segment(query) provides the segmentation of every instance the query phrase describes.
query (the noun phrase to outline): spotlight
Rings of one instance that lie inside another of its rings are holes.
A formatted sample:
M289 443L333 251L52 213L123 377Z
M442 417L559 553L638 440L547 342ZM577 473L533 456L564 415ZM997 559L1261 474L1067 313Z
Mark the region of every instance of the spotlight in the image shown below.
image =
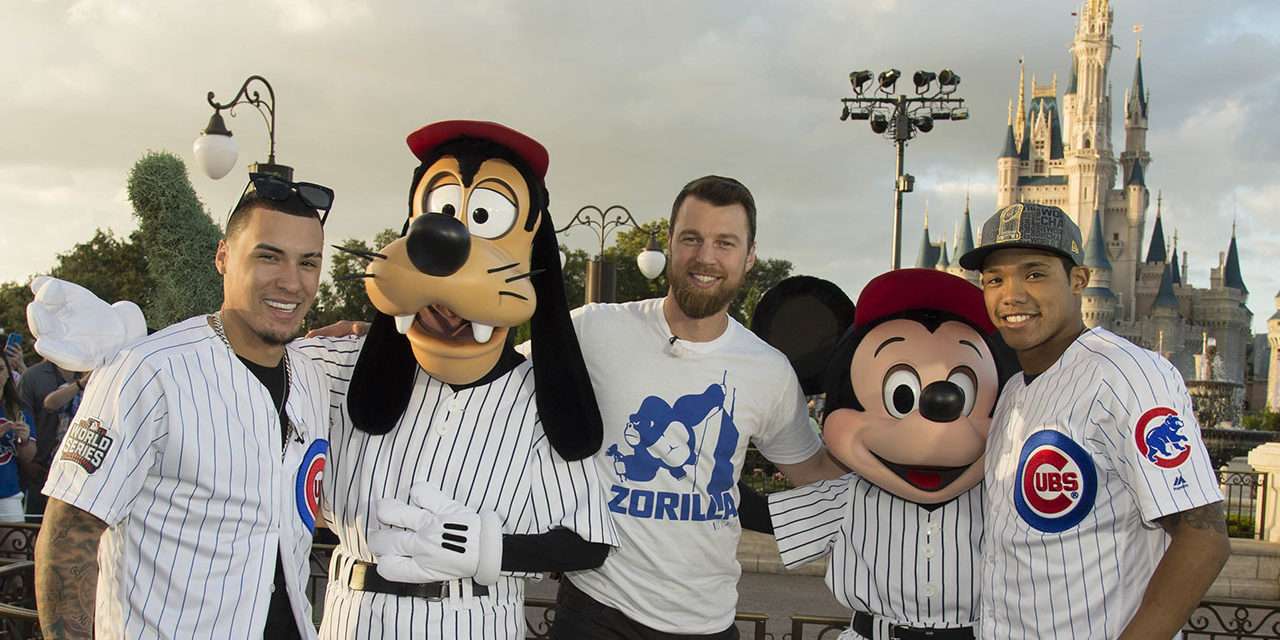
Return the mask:
M912 77L918 93L924 93L932 81L937 77L935 73L928 71L916 71Z
M871 110L856 109L858 110L850 110L849 114L849 118L853 120L868 120L871 116Z
M857 94L863 94L867 84L872 80L873 76L872 72L868 70L860 70L849 73L849 78L853 91Z
M901 72L896 69L889 69L889 70L881 72L879 76L879 84L881 89L887 92L892 92L893 88L897 81L901 76Z
M933 129L934 123L933 118L927 114L914 119L914 123L916 128L923 133L928 133Z
M870 119L870 126L873 132L877 134L882 134L887 130L889 122L886 116L882 113L876 112Z
M966 108L956 108L951 111L950 116L952 120L967 120L969 117L969 110Z
M844 104L842 112L840 118L841 121L845 121L849 119L850 115L850 110L847 104Z
M960 82L960 76L950 69L944 69L938 73L938 80L940 85L954 89Z

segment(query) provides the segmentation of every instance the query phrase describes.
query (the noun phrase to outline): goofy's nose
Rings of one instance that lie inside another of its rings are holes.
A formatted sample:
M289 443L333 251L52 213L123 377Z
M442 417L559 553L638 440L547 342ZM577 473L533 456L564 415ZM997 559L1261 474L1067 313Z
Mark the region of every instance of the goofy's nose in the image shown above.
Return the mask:
M965 402L964 393L958 385L945 380L940 380L927 385L922 392L919 409L922 416L934 422L950 422L956 420L963 410Z
M429 213L418 216L410 226L407 236L407 254L413 265L420 271L429 275L439 277L448 276L458 271L468 259L471 245L470 235L465 225L454 217L442 214Z

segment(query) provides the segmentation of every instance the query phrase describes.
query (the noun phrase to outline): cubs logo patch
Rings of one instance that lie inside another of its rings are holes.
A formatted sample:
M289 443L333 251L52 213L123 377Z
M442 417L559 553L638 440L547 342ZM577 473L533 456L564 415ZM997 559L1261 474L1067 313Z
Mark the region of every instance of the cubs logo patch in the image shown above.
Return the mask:
M1179 467L1191 456L1191 442L1181 431L1185 424L1176 411L1167 407L1156 407L1144 413L1137 422L1134 429L1135 444L1141 456L1150 463L1162 468L1171 469Z
M81 418L66 432L61 450L60 459L75 463L91 474L99 469L114 442L114 440L96 418Z
M317 514L319 513L324 471L327 463L328 441L323 439L317 439L310 446L304 455L297 474L295 494L299 516L308 530L314 533Z
M1083 448L1066 435L1056 431L1047 430L1035 433L1024 443L1019 459L1014 490L1015 507L1020 516L1035 529L1048 533L1058 533L1077 526L1091 510L1095 502L1097 487L1096 470L1091 458Z

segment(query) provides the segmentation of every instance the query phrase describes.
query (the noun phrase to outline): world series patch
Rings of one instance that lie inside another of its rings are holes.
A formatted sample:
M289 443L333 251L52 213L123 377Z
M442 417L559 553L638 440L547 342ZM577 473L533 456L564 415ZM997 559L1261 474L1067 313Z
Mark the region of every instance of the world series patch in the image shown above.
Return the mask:
M305 526L314 534L316 518L319 513L324 471L327 463L328 441L323 439L317 439L310 446L304 455L297 474L295 491L298 513Z
M1135 443L1140 454L1150 463L1165 469L1180 467L1191 455L1191 442L1181 431L1185 424L1174 409L1166 407L1157 407L1145 412L1139 419L1134 429Z
M1058 533L1077 526L1091 510L1095 501L1097 489L1097 473L1091 458L1081 446L1061 432L1046 430L1036 433L1026 440L1020 454L1014 490L1015 507L1022 518L1035 529L1049 533Z
M78 464L87 472L91 474L97 471L102 464L114 441L97 418L83 418L75 423L67 432L62 445L60 459Z

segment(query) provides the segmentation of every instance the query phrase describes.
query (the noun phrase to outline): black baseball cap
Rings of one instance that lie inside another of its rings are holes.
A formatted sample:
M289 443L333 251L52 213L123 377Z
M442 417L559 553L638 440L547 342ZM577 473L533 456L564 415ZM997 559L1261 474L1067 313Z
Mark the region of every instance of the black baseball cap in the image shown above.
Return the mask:
M1083 265L1083 243L1080 229L1062 209L1054 206L1030 203L1017 203L1002 208L986 220L981 230L978 247L962 255L958 260L964 269L980 270L986 257L995 250L1021 248L1044 250L1070 259L1076 266Z

